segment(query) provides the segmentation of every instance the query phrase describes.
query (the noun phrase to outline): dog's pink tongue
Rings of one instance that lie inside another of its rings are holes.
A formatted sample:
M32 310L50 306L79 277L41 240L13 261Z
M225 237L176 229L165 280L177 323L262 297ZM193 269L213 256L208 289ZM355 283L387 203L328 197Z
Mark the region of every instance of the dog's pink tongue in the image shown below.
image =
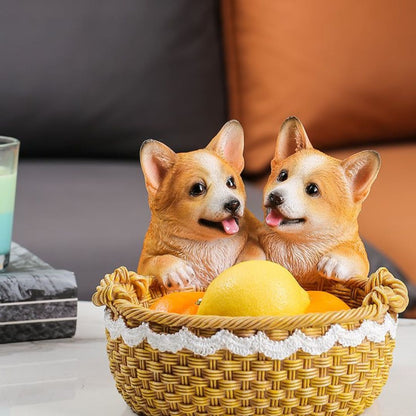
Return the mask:
M230 218L222 221L222 223L224 230L226 233L231 235L236 233L239 231L239 227L235 219L234 218Z
M268 214L266 218L266 224L272 227L275 227L279 225L283 218L282 217L279 213L274 210L271 210Z

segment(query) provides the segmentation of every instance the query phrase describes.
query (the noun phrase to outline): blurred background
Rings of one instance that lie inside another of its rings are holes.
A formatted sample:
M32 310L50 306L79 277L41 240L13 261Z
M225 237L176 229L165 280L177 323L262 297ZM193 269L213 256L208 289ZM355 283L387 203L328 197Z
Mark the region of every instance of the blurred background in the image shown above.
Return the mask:
M188 151L205 146L227 119L238 118L245 130L245 176L250 207L261 218L262 184L267 176L279 127L286 116L295 115L302 120L315 147L341 158L359 150L372 148L380 152L382 159L381 172L364 206L360 219L361 234L373 247L370 254L372 265L387 264L408 284L413 299L407 315L414 317L416 273L416 220L414 216L416 167L416 60L414 52L416 4L410 0L368 0L364 2L317 0L221 0L125 0L121 1L65 0L0 0L0 133L21 139L21 158L18 177L14 239L57 268L69 269L77 274L80 299L89 299L100 279L121 264L135 270L149 219L146 191L138 160L140 143L148 137L161 140L177 151Z

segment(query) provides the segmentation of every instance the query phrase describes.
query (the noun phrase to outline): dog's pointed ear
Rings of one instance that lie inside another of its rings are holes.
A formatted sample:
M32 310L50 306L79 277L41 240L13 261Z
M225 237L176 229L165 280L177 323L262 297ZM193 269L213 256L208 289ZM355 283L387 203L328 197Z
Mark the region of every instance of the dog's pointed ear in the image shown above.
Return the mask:
M244 167L244 160L243 156L244 146L244 132L240 123L236 120L231 120L224 124L224 125L218 133L211 141L206 148L215 152L222 158L232 165L235 170L239 173L241 173Z
M343 168L353 194L354 202L359 202L364 200L368 195L371 187L378 174L380 168L381 160L379 155L376 151L366 150L352 155L341 162Z
M304 149L312 149L313 147L302 124L298 118L291 116L284 121L281 127L276 143L275 153L273 162L278 162L288 157L298 151Z
M176 159L176 153L167 146L160 142L155 140L147 140L142 143L140 151L140 162L144 174L146 186L149 195L154 195L158 189L161 183L168 171L173 165Z

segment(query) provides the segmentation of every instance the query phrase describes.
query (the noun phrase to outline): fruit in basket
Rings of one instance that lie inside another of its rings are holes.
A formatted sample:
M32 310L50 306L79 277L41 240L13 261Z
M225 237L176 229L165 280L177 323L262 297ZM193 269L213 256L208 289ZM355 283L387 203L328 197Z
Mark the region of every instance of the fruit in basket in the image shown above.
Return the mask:
M334 295L327 292L321 291L307 291L310 298L310 305L306 308L305 313L320 312L336 311L343 310L347 310L351 308L343 301Z
M196 314L198 307L198 301L204 296L204 292L174 292L163 296L156 300L149 308L149 309L157 311L174 313L185 314Z
M309 296L287 269L273 262L260 260L253 260L239 263L225 270L210 283L202 300L197 313L203 315L240 316L294 315L303 313L309 304Z

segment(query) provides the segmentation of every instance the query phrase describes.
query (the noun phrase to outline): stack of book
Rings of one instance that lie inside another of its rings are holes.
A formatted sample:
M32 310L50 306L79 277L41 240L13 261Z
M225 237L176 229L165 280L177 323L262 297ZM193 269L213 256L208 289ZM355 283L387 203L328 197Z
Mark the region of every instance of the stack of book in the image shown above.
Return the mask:
M7 269L0 273L0 343L70 337L75 335L77 314L77 287L74 273L64 270L56 270L33 254L14 242L12 245L10 263Z

